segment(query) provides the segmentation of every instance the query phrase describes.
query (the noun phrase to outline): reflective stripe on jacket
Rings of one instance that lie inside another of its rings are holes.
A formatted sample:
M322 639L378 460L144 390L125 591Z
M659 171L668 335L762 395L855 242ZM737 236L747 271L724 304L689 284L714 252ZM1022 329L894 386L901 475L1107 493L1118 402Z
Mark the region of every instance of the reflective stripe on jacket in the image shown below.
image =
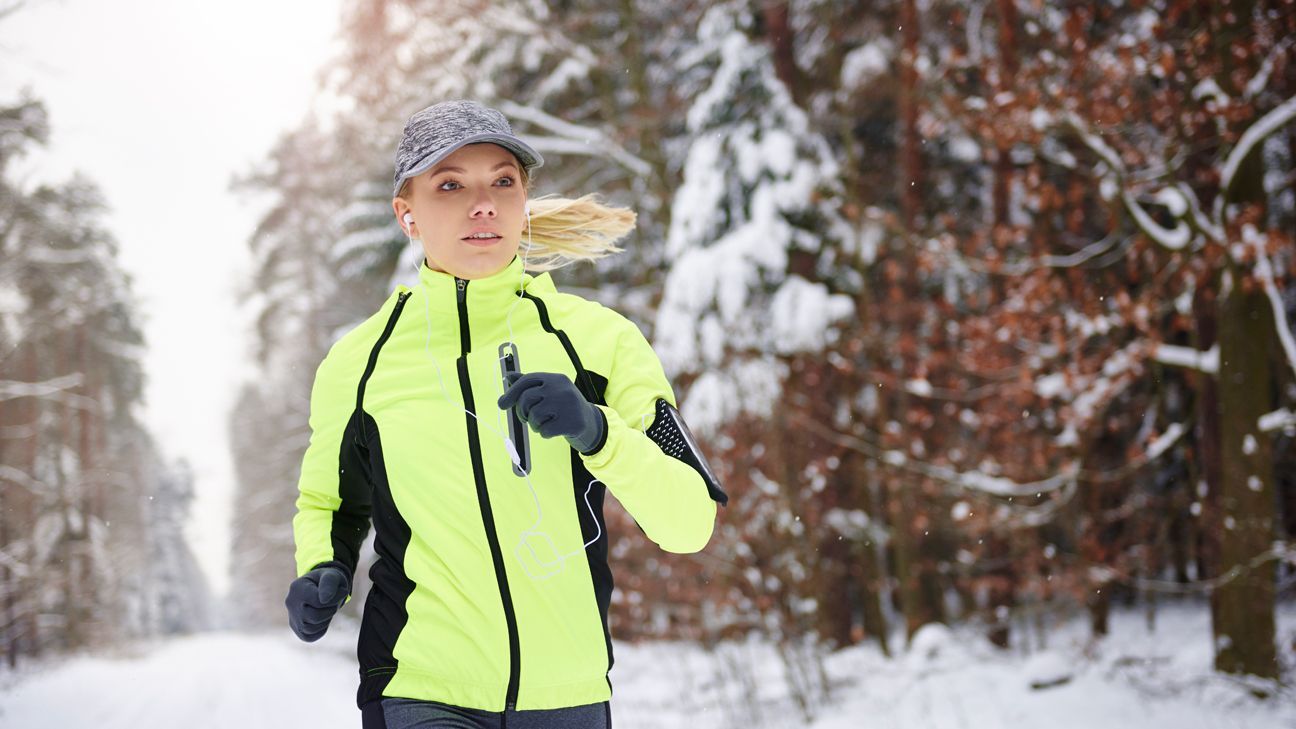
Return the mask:
M643 432L653 423L657 398L677 403L657 356L634 322L601 304L557 291L548 273L531 276L516 255L507 267L488 278L465 280L423 266L417 288L397 287L380 310L336 341L317 370L310 400L311 438L303 460L293 526L298 576L327 561L355 574L360 547L373 521L376 553L359 636L360 704L384 695L423 699L490 711L560 708L609 700L612 648L607 616L613 585L602 506L606 486L650 538L668 552L700 551L712 534L716 507L699 472L665 453ZM504 389L500 364L501 344L515 342L520 371L565 373L607 417L606 441L589 456L576 452L563 437L544 438L522 423L518 439L534 489L516 471L502 438L512 413L496 406Z

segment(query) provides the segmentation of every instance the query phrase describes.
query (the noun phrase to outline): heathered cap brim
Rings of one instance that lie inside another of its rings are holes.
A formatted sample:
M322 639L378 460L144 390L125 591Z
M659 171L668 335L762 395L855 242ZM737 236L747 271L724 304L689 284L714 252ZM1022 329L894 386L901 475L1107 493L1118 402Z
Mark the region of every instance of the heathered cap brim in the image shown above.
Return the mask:
M424 173L430 170L461 147L469 144L490 142L502 146L514 154L528 172L532 169L543 165L543 157L523 141L513 136L496 133L484 133L470 136L458 141L445 149L429 155L417 163L396 182L393 191L393 197L399 194L400 189L406 180Z

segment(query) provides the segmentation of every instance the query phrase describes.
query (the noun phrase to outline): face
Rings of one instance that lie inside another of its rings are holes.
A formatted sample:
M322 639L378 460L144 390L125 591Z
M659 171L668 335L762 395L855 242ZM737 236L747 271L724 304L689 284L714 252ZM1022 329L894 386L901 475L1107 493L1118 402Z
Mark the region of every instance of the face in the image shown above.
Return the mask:
M491 142L464 145L427 172L410 179L404 197L393 198L393 208L399 222L407 212L413 215L414 224L408 227L412 236L421 240L428 267L466 279L482 278L499 272L509 263L517 252L525 225L524 207L526 195L517 158L506 149ZM468 238L475 233L491 233L497 237L481 239Z

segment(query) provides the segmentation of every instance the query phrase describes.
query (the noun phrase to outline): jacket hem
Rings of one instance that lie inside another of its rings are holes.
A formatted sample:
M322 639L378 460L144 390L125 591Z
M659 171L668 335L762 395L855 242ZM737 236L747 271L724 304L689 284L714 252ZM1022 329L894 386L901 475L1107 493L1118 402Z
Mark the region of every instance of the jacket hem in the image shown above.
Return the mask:
M392 674L388 673L366 676L361 679L361 694L369 694L364 690L367 686L383 697L395 697L435 701L459 707L496 712L504 712L507 683L481 684L455 680L402 665ZM524 684L520 689L514 710L558 709L610 701L611 691L607 676L601 675L596 677L563 684L530 686Z

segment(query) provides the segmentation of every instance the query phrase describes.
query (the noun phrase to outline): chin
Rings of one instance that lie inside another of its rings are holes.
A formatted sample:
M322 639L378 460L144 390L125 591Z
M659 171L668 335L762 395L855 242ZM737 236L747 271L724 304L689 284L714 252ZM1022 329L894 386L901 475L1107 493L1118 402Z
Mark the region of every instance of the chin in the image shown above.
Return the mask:
M481 252L477 255L465 256L458 261L456 268L461 271L459 278L471 279L486 277L498 272L507 266L517 253L516 245L506 253L502 250L496 249Z

